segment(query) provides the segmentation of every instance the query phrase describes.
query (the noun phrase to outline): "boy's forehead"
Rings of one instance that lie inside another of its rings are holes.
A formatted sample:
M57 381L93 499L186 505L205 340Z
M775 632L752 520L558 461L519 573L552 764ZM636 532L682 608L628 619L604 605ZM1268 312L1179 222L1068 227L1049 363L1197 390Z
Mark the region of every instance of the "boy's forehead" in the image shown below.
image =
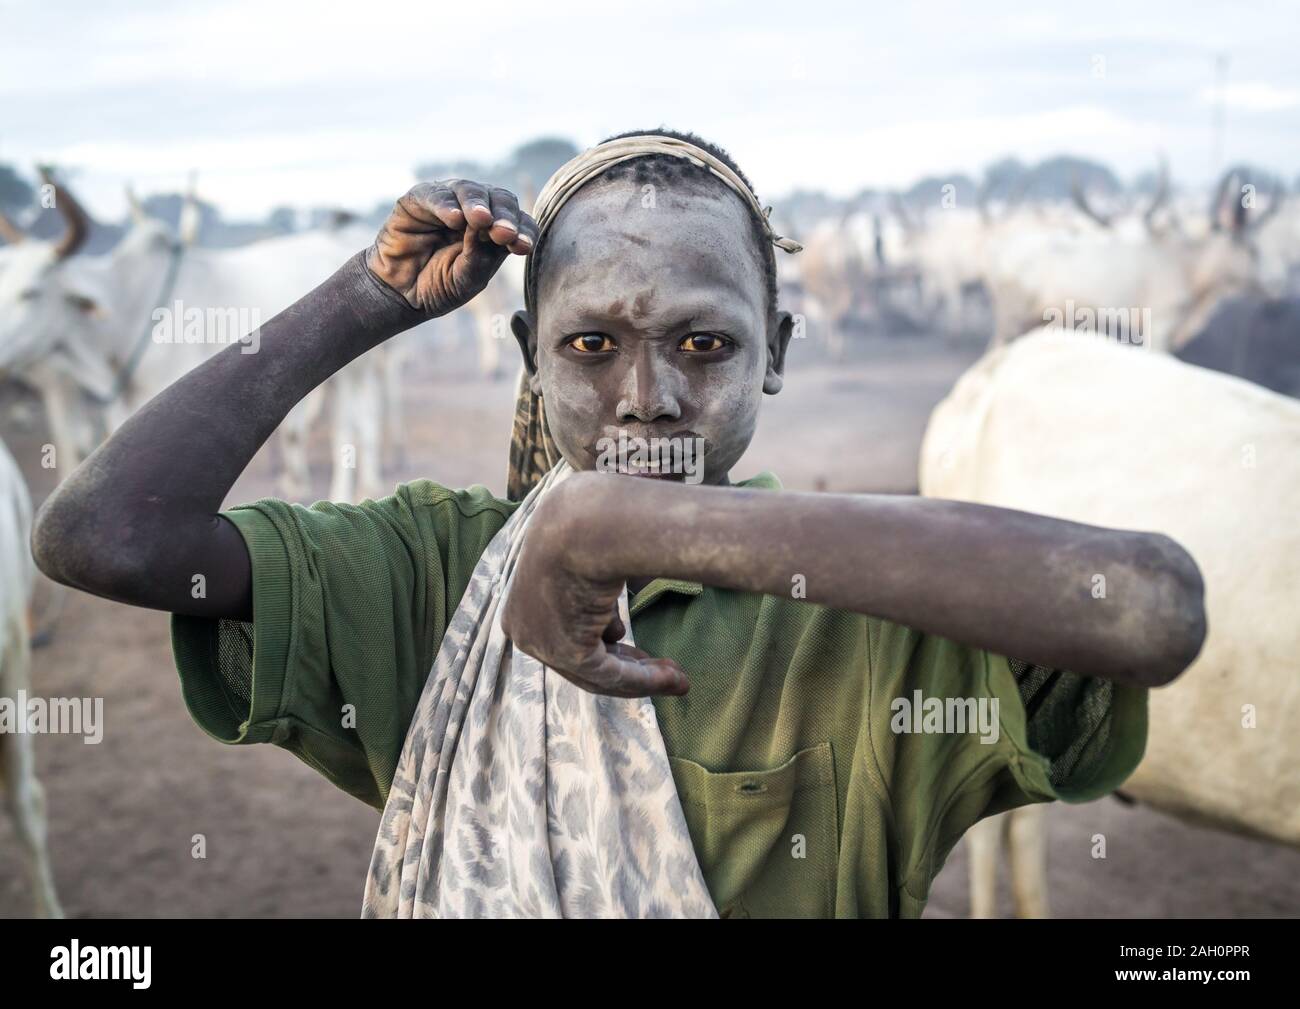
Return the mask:
M630 180L612 180L591 184L567 202L548 232L539 298L550 302L558 289L571 298L598 292L603 295L622 293L627 287L651 280L658 286L725 289L744 297L764 297L766 290L747 209L738 197L721 187L693 184L647 186Z

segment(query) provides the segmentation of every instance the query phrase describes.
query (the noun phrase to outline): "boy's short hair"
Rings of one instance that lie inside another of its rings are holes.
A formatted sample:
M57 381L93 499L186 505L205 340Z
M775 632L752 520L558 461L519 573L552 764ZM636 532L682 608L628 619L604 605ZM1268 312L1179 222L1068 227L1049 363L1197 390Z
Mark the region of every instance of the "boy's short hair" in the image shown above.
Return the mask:
M650 184L667 186L675 182L685 182L692 185L713 185L725 190L727 186L708 169L683 158L655 153L611 165L592 181L629 179L638 185ZM770 315L777 309L777 280L775 251L764 223L751 208L746 205L756 250L759 254ZM681 132L664 128L630 130L605 138L600 143L636 136L663 136L685 141L703 149L728 166L757 197L752 184L729 153L720 147L690 132ZM535 305L540 276L545 258L546 243L544 239L535 252L530 274L531 288L528 292L529 302Z

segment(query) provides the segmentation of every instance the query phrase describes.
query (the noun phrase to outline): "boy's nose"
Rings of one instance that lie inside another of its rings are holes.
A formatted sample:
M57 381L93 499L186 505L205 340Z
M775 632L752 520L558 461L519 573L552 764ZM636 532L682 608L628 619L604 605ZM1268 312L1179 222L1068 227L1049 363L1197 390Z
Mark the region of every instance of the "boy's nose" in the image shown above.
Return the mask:
M617 406L617 415L621 423L641 422L648 423L660 420L678 420L682 411L672 388L671 376L667 373L670 369L645 357L634 364L627 375L624 393Z

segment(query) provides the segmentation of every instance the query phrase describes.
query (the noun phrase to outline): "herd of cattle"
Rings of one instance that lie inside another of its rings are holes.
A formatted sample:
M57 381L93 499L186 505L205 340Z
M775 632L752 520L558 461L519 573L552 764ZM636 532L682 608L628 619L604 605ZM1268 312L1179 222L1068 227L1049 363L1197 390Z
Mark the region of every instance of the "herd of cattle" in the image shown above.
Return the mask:
M1174 536L1195 555L1205 575L1210 636L1194 667L1173 686L1151 693L1147 755L1123 791L1177 816L1300 847L1300 682L1293 657L1300 652L1300 522L1300 330L1300 208L1279 189L1261 194L1238 173L1224 175L1207 208L1173 194L1163 171L1154 197L1120 212L1099 211L1079 189L1069 203L1014 201L1006 207L907 206L822 220L804 237L805 252L781 262L782 299L803 314L831 356L843 355L853 326L888 300L932 330L967 330L977 296L991 309L991 346L933 412L920 456L921 493L1006 506L1097 524L1155 530ZM0 215L0 379L20 381L40 395L49 428L56 474L66 474L133 411L203 359L292 303L373 239L372 228L347 222L223 251L199 247L193 199L174 230L133 203L130 228L109 254L81 253L91 223L71 192L59 185L56 206L66 225L59 238L37 240ZM282 494L296 500L309 495L308 434L328 408L332 438L330 499L353 500L386 492L384 459L401 453L401 351L390 346L361 357L295 407L279 432ZM0 443L0 697L27 688L33 569L27 542L33 509L19 467ZM1043 806L1033 806L986 821L970 832L973 914L993 914L998 841L1008 826L1017 913L1047 913ZM45 846L44 799L32 767L31 736L0 733L5 799L31 863L39 913L59 913ZM470 306L483 373L498 375L509 313L522 303L520 262L510 264Z

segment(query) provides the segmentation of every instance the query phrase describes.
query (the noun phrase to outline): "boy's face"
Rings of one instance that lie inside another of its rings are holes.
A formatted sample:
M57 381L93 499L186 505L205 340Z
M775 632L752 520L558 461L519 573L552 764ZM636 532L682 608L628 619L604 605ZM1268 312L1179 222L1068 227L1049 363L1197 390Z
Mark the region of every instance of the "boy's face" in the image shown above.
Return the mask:
M549 429L561 453L575 469L596 469L617 439L671 439L703 446L702 467L685 479L722 484L753 436L762 392L779 392L790 323L788 313L770 316L762 269L746 207L738 196L718 186L657 186L652 201L633 180L593 182L569 201L550 229L537 298L537 319L517 312L514 330L536 365L532 387L543 396Z

